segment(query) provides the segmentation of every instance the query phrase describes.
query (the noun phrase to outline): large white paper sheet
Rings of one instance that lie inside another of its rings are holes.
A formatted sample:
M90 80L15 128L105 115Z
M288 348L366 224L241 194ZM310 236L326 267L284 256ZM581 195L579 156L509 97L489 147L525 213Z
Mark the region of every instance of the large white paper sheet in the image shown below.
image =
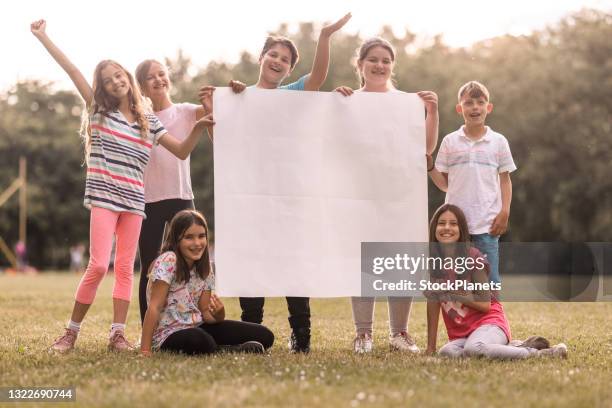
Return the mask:
M219 88L214 92L215 126L214 154L215 172L215 258L218 294L225 296L294 296L327 297L360 295L360 258L361 242L426 242L428 221L424 107L418 96L401 92L381 93L356 93L348 98L336 93L250 89L236 96L227 88Z

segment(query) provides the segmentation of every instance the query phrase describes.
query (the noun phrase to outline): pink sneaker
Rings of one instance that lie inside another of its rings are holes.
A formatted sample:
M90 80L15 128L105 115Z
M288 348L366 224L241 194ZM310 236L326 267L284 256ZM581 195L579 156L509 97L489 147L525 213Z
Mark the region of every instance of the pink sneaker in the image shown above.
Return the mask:
M78 336L78 332L66 327L64 335L57 338L51 346L49 350L60 353L67 353L73 349Z
M112 335L109 340L108 349L110 351L121 352L130 351L134 351L135 347L127 341L123 330L116 330L110 334Z

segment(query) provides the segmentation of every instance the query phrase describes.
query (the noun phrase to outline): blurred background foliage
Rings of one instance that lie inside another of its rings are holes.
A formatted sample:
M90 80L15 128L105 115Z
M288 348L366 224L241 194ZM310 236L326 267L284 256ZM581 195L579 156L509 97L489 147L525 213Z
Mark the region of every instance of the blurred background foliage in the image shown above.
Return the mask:
M399 37L388 27L381 27L381 35L397 47L397 56L394 79L402 91L434 90L440 97L440 138L459 127L463 121L454 111L457 89L466 81L474 79L488 85L494 110L488 121L490 126L508 138L518 170L512 176L514 190L509 232L504 239L518 241L612 241L612 40L612 13L584 9L543 30L522 36L502 36L477 43L467 48L449 48L441 36L421 39L407 30ZM88 241L89 213L82 205L84 186L83 146L78 135L82 102L73 92L53 90L52 84L38 81L19 82L0 98L0 190L4 189L17 177L19 156L28 158L28 256L30 264L40 268L65 268L69 261L68 248L76 243ZM256 83L258 75L258 55L243 52L238 62L211 61L206 67L194 67L189 57L179 50L176 56L167 59L173 82L173 101L197 103L197 89L204 84L225 86L230 79L238 79L248 84ZM212 147L204 138L192 155L191 168L196 205L206 216L214 230L213 166ZM322 90L329 91L340 85L359 87L352 63L355 52L363 39L358 35L340 33L333 37L330 71ZM310 71L319 25L302 23L297 32L289 32L286 25L281 25L275 33L293 38L300 51L300 60L289 82ZM0 208L0 235L12 246L17 240L18 200L14 197ZM429 206L431 212L443 202L445 196L430 183ZM7 259L0 255L0 265L8 265Z

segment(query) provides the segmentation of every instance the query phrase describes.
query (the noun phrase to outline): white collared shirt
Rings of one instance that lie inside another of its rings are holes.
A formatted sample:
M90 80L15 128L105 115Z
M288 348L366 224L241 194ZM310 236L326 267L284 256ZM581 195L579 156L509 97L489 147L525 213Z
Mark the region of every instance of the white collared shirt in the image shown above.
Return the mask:
M466 137L463 125L460 129L445 136L442 142L437 156L435 165L438 171L448 173L448 187L445 202L456 205L462 209L466 216L470 234L477 234L488 233L495 216L501 211L502 206L499 174L516 170L507 139L502 135L493 131L487 126L485 135L476 141Z

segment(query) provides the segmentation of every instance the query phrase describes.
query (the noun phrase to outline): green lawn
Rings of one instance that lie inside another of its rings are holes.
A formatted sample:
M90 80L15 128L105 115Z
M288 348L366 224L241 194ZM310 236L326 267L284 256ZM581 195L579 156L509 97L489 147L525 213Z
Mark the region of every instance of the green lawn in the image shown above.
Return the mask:
M260 356L230 354L205 357L191 357L158 354L148 360L135 355L109 354L105 349L111 317L111 297L112 279L105 280L82 328L76 351L66 356L49 355L46 350L56 336L60 335L69 316L79 276L67 273L45 273L37 276L0 276L0 386L76 386L77 406L130 406L151 408L157 406L203 407L246 406L330 406L338 407L385 406L529 406L612 407L612 303L506 303L505 307L515 338L522 338L534 334L546 335L553 343L564 341L569 347L569 358L565 360L536 360L509 362L478 360L451 361L434 357L410 356L388 351L386 303L377 302L375 330L375 352L366 356L355 356L350 349L353 333L349 299L319 299L311 301L313 318L313 350L308 356L288 354L286 343L289 331L284 299L269 299L266 304L265 324L275 332L276 341L270 355ZM426 337L425 306L419 301L412 309L410 329L420 347L424 349ZM136 302L133 303L128 324L128 338L138 340L140 327ZM236 299L225 299L228 318L238 319L239 309ZM440 326L439 347L445 342L445 330ZM4 407L25 405L5 403Z

